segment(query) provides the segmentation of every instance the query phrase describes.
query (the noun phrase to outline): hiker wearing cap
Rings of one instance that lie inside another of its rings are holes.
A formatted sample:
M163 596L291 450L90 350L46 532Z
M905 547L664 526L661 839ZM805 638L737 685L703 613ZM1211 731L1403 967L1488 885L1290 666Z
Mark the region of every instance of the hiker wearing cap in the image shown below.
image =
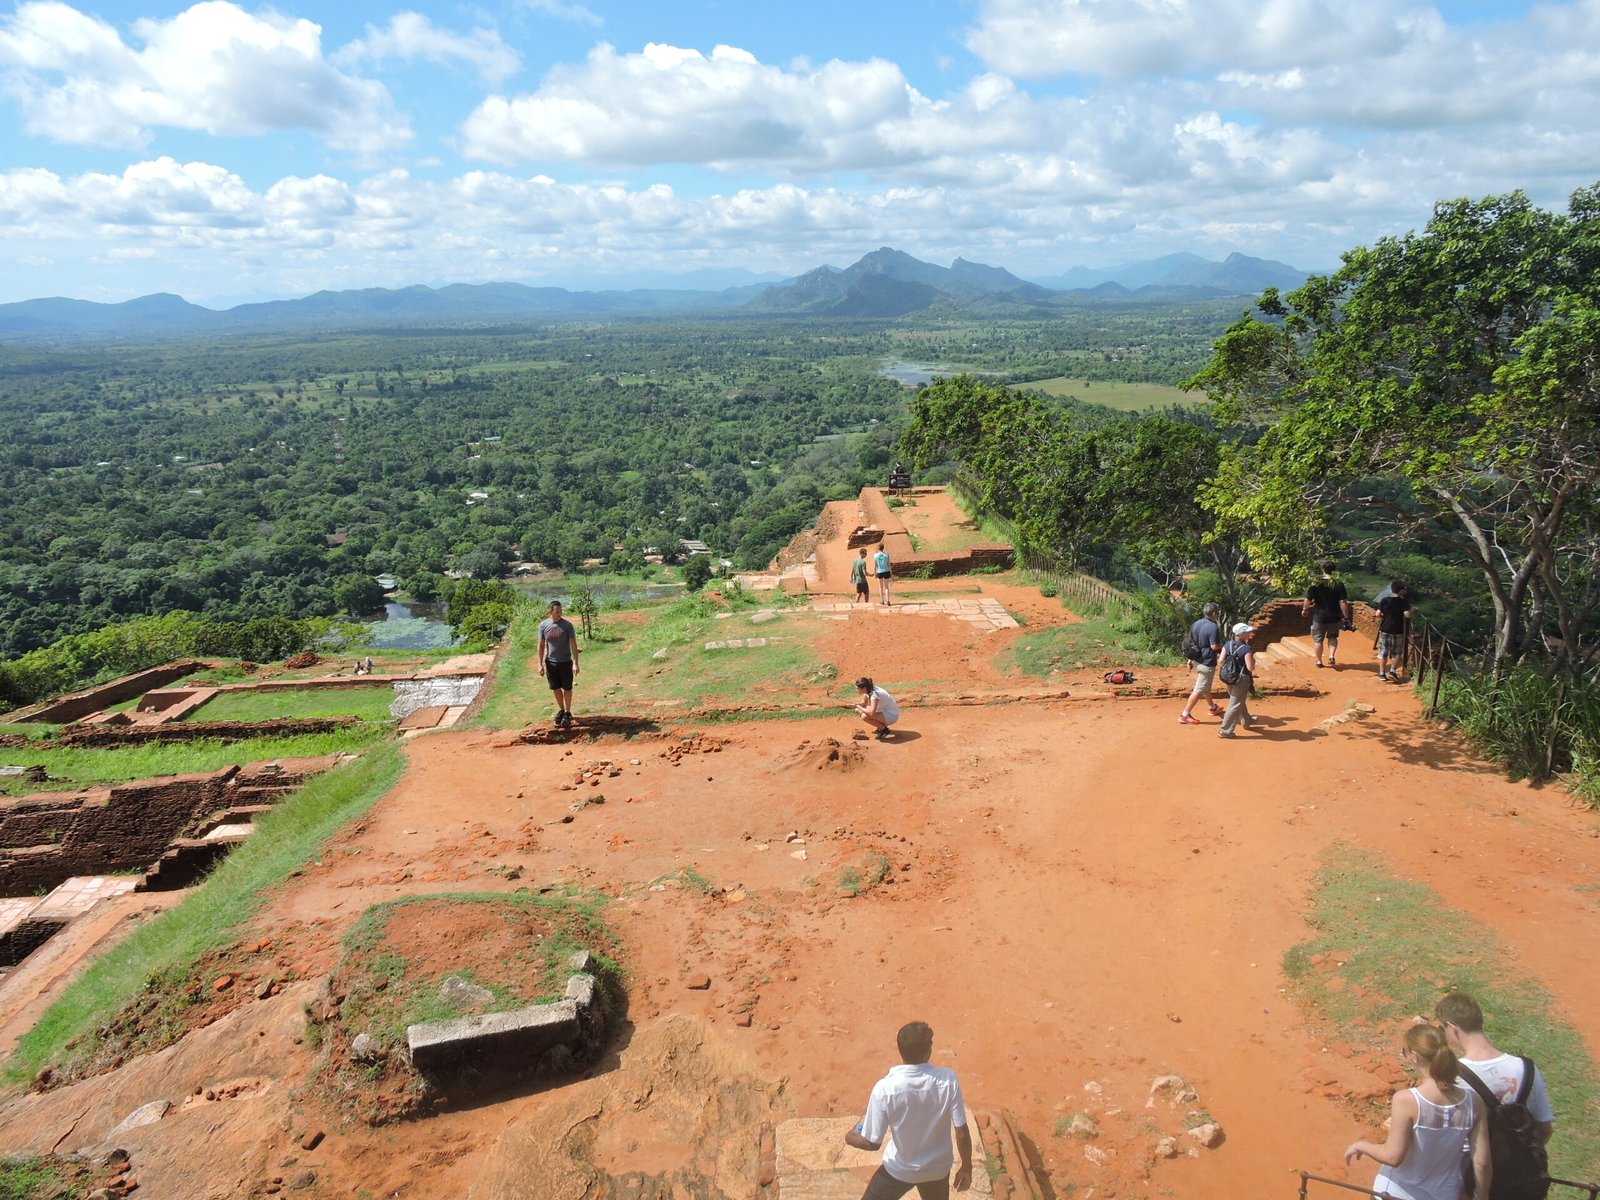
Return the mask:
M1253 673L1255 662L1253 644L1254 628L1250 625L1242 622L1232 626L1232 638L1224 645L1218 673L1228 691L1229 701L1222 719L1219 736L1225 738L1234 738L1237 726L1242 723L1248 727L1255 723L1248 709L1248 701L1253 685Z

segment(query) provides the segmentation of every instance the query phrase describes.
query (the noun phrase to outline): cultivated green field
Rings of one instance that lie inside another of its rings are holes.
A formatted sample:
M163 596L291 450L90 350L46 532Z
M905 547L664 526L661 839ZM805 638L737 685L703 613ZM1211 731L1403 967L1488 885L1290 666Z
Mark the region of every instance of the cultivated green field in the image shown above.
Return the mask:
M1177 388L1163 385L1142 383L1105 382L1063 376L1015 385L1018 391L1037 391L1049 396L1070 398L1123 412L1136 412L1173 406L1197 407L1206 402L1198 394L1185 392Z

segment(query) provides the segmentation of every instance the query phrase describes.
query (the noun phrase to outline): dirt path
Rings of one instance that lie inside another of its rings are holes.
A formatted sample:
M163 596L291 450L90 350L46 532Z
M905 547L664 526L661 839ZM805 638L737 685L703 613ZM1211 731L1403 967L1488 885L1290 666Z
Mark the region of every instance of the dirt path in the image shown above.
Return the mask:
M403 782L271 904L260 927L313 972L331 965L339 933L367 905L404 893L577 882L607 891L630 971L630 1033L595 1079L390 1130L336 1130L319 1152L282 1154L317 1167L316 1195L582 1196L582 1164L675 1180L679 1192L749 1195L738 1155L762 1120L857 1113L906 1019L928 1019L973 1104L1009 1109L1040 1151L1056 1194L1288 1195L1293 1167L1345 1178L1338 1151L1357 1133L1344 1100L1391 1087L1390 1068L1314 1039L1283 990L1282 953L1310 936L1302 915L1320 854L1339 841L1367 847L1493 929L1600 1055L1600 998L1592 966L1572 949L1591 937L1600 871L1600 821L1555 790L1508 784L1426 722L1409 692L1379 684L1355 647L1341 671L1275 665L1269 681L1317 683L1327 694L1262 702L1260 731L1223 743L1211 725L1179 727L1173 700L1063 701L908 709L893 744L859 743L848 715L707 729L681 754L672 740L525 746L506 733L438 733L412 741ZM941 620L859 611L826 637L840 673L870 670L881 682L936 677L999 690L971 631ZM1152 1163L1155 1137L1179 1131L1184 1109L1146 1102L1153 1077L1181 1074L1228 1135L1219 1149ZM1056 603L988 579L946 582L995 595L1036 624L1063 617ZM575 771L593 759L621 768L599 788L606 802L573 812ZM1054 1123L1081 1110L1101 1123L1100 1164ZM1310 730L1356 699L1378 711L1320 737ZM13 1106L0 1149L27 1141ZM287 1060L310 1062L309 1048L284 1044ZM41 1108L26 1127L56 1128ZM710 989L685 987L702 970ZM684 1097L718 1097L706 1110Z

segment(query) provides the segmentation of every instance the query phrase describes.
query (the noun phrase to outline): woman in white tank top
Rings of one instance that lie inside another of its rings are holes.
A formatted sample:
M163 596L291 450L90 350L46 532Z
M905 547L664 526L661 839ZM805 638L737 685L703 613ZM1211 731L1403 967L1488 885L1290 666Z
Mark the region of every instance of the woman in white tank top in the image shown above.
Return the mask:
M1366 1156L1382 1164L1372 1187L1373 1193L1403 1200L1487 1200L1490 1182L1490 1156L1486 1117L1475 1093L1457 1083L1458 1062L1439 1028L1421 1022L1406 1031L1402 1056L1408 1067L1424 1072L1417 1086L1398 1091L1393 1098L1387 1139L1382 1144L1358 1139L1345 1152L1346 1164ZM1463 1169L1469 1150L1476 1180L1472 1196L1464 1196Z

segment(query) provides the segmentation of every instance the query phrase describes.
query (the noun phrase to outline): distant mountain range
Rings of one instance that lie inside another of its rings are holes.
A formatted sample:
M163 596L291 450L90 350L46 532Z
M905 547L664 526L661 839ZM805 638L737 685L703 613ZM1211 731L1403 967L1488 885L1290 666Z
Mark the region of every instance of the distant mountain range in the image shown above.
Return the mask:
M54 297L0 305L0 337L19 338L166 336L271 330L469 325L588 316L727 314L892 318L935 308L972 315L1044 315L1061 306L1116 302L1154 303L1258 295L1265 287L1295 288L1308 274L1281 263L1234 253L1219 264L1187 253L1105 269L1076 267L1061 275L1029 282L1004 269L959 259L946 269L887 247L871 252L846 269L824 265L790 280L702 290L686 287L593 292L505 283L320 292L300 299L238 305L222 311L204 308L171 294L155 294L113 305Z

